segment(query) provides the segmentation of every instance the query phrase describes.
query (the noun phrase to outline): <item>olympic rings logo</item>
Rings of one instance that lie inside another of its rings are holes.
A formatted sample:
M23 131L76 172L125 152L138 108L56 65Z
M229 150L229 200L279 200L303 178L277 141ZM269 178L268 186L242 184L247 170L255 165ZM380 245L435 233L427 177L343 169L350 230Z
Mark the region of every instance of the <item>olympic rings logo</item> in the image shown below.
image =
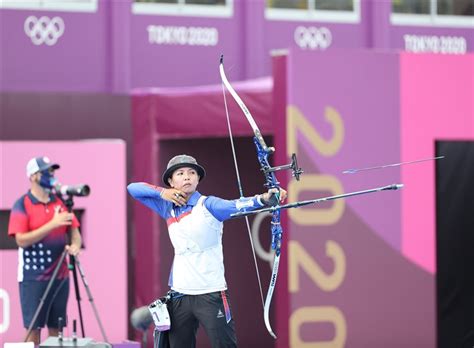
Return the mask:
M37 17L33 16L29 16L25 21L24 26L24 30L27 36L31 38L33 44L38 45L42 45L43 43L49 46L55 45L57 41L63 34L65 29L65 25L63 19L59 17L53 17L51 20L48 16L43 16L38 19Z
M315 28L317 27L308 27L298 26L295 30L294 34L294 38L296 43L300 48L305 49L318 49L324 50L328 48L331 44L332 40L332 35L330 31L325 27Z

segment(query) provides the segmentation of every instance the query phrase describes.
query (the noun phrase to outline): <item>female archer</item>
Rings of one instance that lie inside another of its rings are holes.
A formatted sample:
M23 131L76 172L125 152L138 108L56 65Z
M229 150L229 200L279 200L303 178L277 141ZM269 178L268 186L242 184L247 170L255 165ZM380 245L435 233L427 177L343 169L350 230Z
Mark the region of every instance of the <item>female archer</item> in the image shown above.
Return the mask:
M134 198L154 211L167 221L169 234L175 253L169 281L171 301L167 304L171 320L171 327L168 335L170 347L195 347L197 329L200 323L204 328L214 347L237 347L235 328L224 271L222 240L223 222L231 218L231 215L238 212L255 210L267 206L274 196L283 201L288 193L282 189L272 189L260 195L234 200L227 200L212 196L205 196L197 191L198 184L205 176L205 169L190 155L177 155L170 160L162 177L165 187L156 186L145 183L133 183L128 186L128 191Z

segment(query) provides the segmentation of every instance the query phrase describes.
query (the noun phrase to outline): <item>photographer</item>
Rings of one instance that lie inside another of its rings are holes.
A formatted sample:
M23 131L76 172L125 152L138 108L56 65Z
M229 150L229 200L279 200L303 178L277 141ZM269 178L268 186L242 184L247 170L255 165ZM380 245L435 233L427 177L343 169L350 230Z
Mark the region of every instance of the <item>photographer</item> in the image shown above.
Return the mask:
M36 157L29 161L26 168L26 172L31 184L30 190L19 198L13 206L10 217L8 235L15 237L19 252L18 278L24 327L29 327L49 282L65 248L70 255L78 255L81 245L81 237L78 229L79 223L74 214L69 212L61 198L51 192L55 183L54 172L61 167L52 162L46 157ZM58 336L58 317L66 318L66 309L69 292L68 266L65 258L33 327L34 328L27 340L39 345L41 328L47 325L50 336ZM71 231L70 246L67 237L68 226Z

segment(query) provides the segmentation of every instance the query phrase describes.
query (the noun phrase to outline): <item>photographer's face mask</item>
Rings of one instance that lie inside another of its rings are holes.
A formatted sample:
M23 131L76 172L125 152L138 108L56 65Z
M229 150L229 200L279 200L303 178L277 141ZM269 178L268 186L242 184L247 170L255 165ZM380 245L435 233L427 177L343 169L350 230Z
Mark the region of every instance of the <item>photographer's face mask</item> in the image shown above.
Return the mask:
M46 189L52 189L57 180L54 176L54 172L49 170L45 170L40 172L41 175L39 183L40 186Z

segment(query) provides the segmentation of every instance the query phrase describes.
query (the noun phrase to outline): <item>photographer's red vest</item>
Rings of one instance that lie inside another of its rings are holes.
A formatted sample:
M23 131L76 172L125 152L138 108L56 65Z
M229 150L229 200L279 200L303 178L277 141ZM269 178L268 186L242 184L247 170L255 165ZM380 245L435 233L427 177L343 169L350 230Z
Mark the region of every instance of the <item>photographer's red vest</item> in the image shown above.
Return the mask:
M29 280L49 280L57 264L66 244L66 238L67 226L61 226L52 231L42 240L26 248L19 248L18 281ZM56 196L51 194L50 199L48 203L43 203L37 200L30 191L17 200L12 209L9 222L8 234L13 237L18 233L28 233L42 226L48 222L53 218L55 210L58 206L61 211L67 211L65 204ZM67 263L65 259L63 264L59 270L58 279L62 279L68 277ZM79 223L75 215L71 227L75 228L79 227Z

